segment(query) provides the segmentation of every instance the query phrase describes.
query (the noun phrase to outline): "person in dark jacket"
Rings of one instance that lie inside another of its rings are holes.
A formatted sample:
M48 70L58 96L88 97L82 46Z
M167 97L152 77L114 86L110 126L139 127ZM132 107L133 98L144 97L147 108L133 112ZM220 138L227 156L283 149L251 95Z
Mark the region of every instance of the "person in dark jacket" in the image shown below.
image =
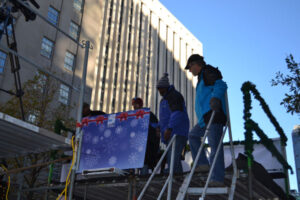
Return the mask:
M163 77L159 80L157 84L157 88L162 98L159 109L159 126L161 134L161 141L166 144L168 144L172 137L176 135L175 151L174 162L174 173L182 173L181 156L182 151L185 147L188 135L189 129L189 119L186 108L185 102L183 96L177 91L175 89L173 85L170 85L167 72ZM171 151L171 147L167 156L167 162L170 169Z
M104 112L99 110L93 111L90 109L90 105L87 103L83 103L82 113L82 117L86 117L95 116L107 114Z
M195 111L198 119L198 122L189 133L189 141L193 160L196 157L198 150L201 145L201 139L204 134L210 118L211 118L212 111L215 111L215 116L210 127L208 135L208 141L211 148L210 159L211 164L216 154L217 147L220 141L222 135L223 127L227 121L226 117L225 98L225 93L227 89L227 84L222 79L221 72L216 68L209 65L204 61L203 57L197 54L192 54L189 58L185 69L190 71L194 76L198 76L198 81L196 89ZM210 185L213 186L219 186L223 185L224 179L224 159L223 146L222 144L212 175ZM196 171L201 172L207 172L210 167L204 151L203 149L197 164Z
M146 151L144 165L140 172L141 175L144 175L148 174L149 168L153 170L156 164L157 159L159 151L159 147L160 139L157 135L156 133L156 129L158 125L158 120L156 116L150 111L150 118L148 131L148 135ZM143 107L143 100L137 97L132 99L132 105L135 110L142 109Z

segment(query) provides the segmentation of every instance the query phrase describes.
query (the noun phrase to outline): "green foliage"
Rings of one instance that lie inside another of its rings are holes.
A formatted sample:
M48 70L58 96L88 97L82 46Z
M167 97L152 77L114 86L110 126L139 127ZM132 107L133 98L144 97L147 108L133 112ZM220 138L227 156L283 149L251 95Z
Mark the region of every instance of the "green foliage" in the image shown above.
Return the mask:
M287 112L292 114L297 113L300 117L300 63L296 63L292 55L289 55L286 59L287 67L291 74L285 75L279 71L279 72L276 73L276 78L271 80L271 85L274 86L281 85L290 87L289 88L289 93L285 93L285 97L280 104L285 106L284 107L286 108Z
M67 115L71 107L62 104L58 104L54 102L55 96L58 89L58 85L44 73L40 72L33 77L33 79L26 81L23 85L24 96L23 97L23 106L27 121L30 115L35 116L35 120L29 122L40 127L53 131L55 122L58 118L63 121L67 127L75 126L75 120ZM21 114L19 104L19 99L13 95L12 98L4 104L0 105L0 111L7 114L17 118L21 119Z
M244 109L244 114L243 119L244 117L245 139L245 152L250 160L250 165L252 165L253 157L252 153L253 151L253 146L254 142L253 137L253 130L259 136L263 145L271 152L273 156L275 156L282 165L286 168L292 169L286 161L278 151L271 140L267 136L251 118L251 112L250 112L252 108L251 103L251 99L250 90L253 94L255 99L259 101L262 108L279 134L280 135L281 143L286 146L287 138L279 124L276 119L271 112L268 106L256 88L255 85L250 82L246 82L242 85L241 89L243 93Z
M69 117L68 114L71 107L56 102L56 97L58 89L58 84L44 73L40 72L34 76L31 80L26 81L23 85L24 96L23 97L23 105L26 119L31 115L36 116L35 120L29 122L37 126L53 131L59 128L65 132L59 134L66 135L66 131L70 131L65 127L75 127L75 120ZM37 154L31 154L6 160L10 169L15 168L19 168L49 161L52 152L45 152ZM43 166L39 167L33 168L25 172L24 179L25 187L32 188L47 184L47 166ZM21 119L21 115L19 103L19 99L13 96L12 98L0 106L0 112L13 116L13 117ZM26 192L26 199L42 199L32 192ZM62 156L62 152L56 152L52 159L55 159ZM59 127L55 127L55 122L59 120Z

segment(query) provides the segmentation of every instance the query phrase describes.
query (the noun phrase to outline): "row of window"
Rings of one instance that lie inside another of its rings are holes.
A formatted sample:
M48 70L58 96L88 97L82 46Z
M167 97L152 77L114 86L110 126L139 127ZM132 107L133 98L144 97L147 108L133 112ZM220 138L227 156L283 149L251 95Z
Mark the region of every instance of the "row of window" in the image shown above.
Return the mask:
M41 55L45 56L45 57L49 58L51 57L54 45L54 43L48 39L44 37L42 40L41 51ZM68 70L72 71L75 63L75 55L72 53L68 51L67 51L65 55L64 64L64 68L68 69ZM7 53L4 52L0 50L0 73L1 75L4 71L5 63L6 63Z
M59 11L58 11L54 8L51 6L49 6L48 11L48 20L53 24L57 26L58 25L59 17ZM72 21L70 23L69 30L69 34L73 39L78 40L79 34L79 25ZM81 0L74 0L74 6L76 8L78 8L79 3L78 2L81 2L82 4ZM77 3L75 4L76 1ZM75 6L76 4L76 7Z
M42 40L41 48L41 52L40 53L47 58L51 58L53 51L54 46L54 42L53 42L45 37ZM65 55L64 63L64 67L69 70L72 71L75 63L75 55L72 53L68 51L67 51Z
M53 51L54 46L54 42L45 37L42 40L41 51L40 53L47 58L51 58ZM67 105L69 100L69 98L70 88L67 86L61 83L59 91L59 96L58 100L62 103ZM53 24L57 26L58 25L59 17L59 11L54 8L51 5L48 9L48 20ZM75 55L68 51L67 51L65 55L64 63L64 67L69 70L72 71L75 63ZM76 40L78 40L79 36L79 25L72 21L70 22L69 31L69 35ZM4 52L0 50L0 74L4 72L4 69L7 57L7 53ZM73 2L73 6L77 11L81 12L83 7L83 3L82 0L74 0ZM39 114L37 113L31 113L28 117L28 121L35 123L37 118ZM12 26L11 24L7 27L9 37L12 33ZM0 25L0 30L4 30L4 25L2 22Z

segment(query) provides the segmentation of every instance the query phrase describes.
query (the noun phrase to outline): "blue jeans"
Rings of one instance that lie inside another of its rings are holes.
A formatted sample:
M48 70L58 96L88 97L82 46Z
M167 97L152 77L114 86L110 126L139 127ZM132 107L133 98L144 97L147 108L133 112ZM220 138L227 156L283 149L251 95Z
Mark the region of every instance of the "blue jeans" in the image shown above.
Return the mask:
M185 147L187 141L187 137L180 135L176 135L175 147L174 160L174 168L173 172L176 173L183 173L183 171L181 161L181 156L182 152ZM168 167L167 172L169 172L171 160L172 146L171 146L167 154L167 159ZM171 139L170 138L167 142L167 144L168 144Z
M223 125L219 124L211 124L210 129L207 136L208 138L208 142L211 148L211 153L209 159L210 160L210 164L212 164L214 158L217 150L217 148L223 132ZM201 144L201 137L203 137L205 132L205 127L201 128L198 124L193 127L189 134L189 142L193 159L194 161ZM224 180L224 168L225 170L224 161L224 156L223 145L222 143L216 162L212 175L211 180L223 182ZM202 165L209 164L209 163L206 156L204 148L203 148L200 154L200 157L198 162L197 165Z

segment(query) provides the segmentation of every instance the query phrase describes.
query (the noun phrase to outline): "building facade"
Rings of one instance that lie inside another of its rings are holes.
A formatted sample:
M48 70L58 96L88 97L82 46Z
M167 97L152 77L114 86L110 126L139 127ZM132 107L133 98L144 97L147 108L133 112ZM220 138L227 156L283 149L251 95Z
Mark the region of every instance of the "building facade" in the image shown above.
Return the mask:
M92 48L89 53L85 102L91 103L91 108L95 110L102 110L107 113L114 113L132 109L131 100L134 96L143 98L145 107L150 107L154 113L158 114L158 106L161 98L157 92L156 85L159 78L167 71L171 83L182 93L186 101L189 116L192 124L197 123L194 111L195 86L196 82L192 75L184 70L187 59L193 53L203 54L201 42L190 33L158 0L91 0L87 1L79 0L52 0L38 2L41 6L38 12L59 28L66 32L77 41L88 40L92 43ZM23 15L19 13L15 15L14 25L17 39L19 53L36 64L50 71L64 80L69 84L59 83L56 100L60 103L71 107L69 115L75 118L79 95L77 91L73 90L70 85L79 89L84 57L84 49L53 27L46 23L39 17L33 21L25 22ZM9 89L14 88L14 81L10 69L7 52L0 50L0 88ZM24 82L32 78L36 73L36 69L21 59L21 81ZM0 104L6 101L11 97L1 91ZM2 36L1 45L5 45L5 38Z

